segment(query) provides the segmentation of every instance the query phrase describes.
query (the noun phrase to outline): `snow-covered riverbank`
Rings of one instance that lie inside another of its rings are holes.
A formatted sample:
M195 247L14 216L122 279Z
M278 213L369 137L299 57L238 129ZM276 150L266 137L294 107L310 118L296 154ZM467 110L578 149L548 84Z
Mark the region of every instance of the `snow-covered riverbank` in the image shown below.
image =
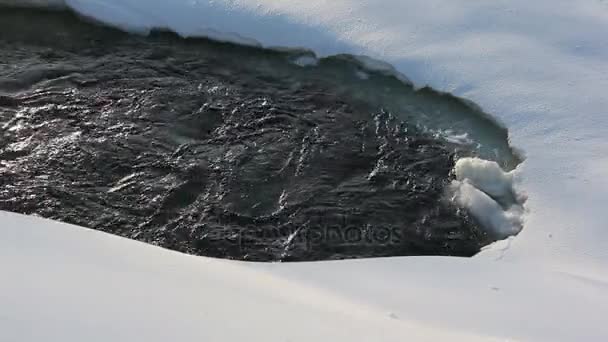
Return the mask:
M91 230L14 214L0 213L2 228L0 232L0 318L0 341L134 341L202 341L357 341L452 340L460 341L493 340L575 340L598 341L608 336L608 329L602 321L608 312L608 300L605 283L524 263L497 262L485 260L452 258L400 258L293 264L251 264L188 256Z
M520 171L518 187L528 194L523 232L515 238L497 244L473 259L410 258L295 265L245 265L183 256L96 233L4 214L0 218L0 270L8 270L7 281L0 284L0 330L13 339L23 340L28 326L64 341L64 337L132 340L137 332L149 339L167 337L164 332L188 339L227 340L241 338L309 340L317 335L316 340L374 340L394 334L396 340L414 334L462 332L480 337L558 340L605 340L608 333L601 320L608 310L608 180L608 114L608 39L608 5L602 1L514 1L386 0L373 2L348 0L257 1L67 0L66 4L78 12L104 22L140 32L153 27L168 27L184 35L206 36L245 43L310 48L321 56L343 53L366 55L389 63L419 86L427 85L473 101L509 128L513 144L524 151L527 158ZM227 333L219 317L231 320ZM174 317L177 327L165 322L168 317ZM86 326L87 314L96 319ZM142 295L161 292L158 298Z

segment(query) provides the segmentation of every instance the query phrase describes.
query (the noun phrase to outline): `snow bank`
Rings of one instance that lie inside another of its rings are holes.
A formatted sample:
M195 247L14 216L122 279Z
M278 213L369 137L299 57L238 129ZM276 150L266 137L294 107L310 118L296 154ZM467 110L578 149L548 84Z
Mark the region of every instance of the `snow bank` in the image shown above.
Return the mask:
M356 301L338 292L292 280L260 265L248 264L188 256L94 231L15 214L0 213L0 278L0 341L130 341L361 341L404 341L412 338L417 339L482 341L483 334L457 329L438 329L432 324L423 323L411 318L391 316L391 308ZM283 267L275 264L277 270Z
M608 327L603 323L608 314L607 283L524 264L489 262L483 260L452 258L402 258L294 264L251 264L189 256L95 231L16 214L0 213L0 341L116 341L293 341L363 341L471 341L540 340L603 341L608 334Z

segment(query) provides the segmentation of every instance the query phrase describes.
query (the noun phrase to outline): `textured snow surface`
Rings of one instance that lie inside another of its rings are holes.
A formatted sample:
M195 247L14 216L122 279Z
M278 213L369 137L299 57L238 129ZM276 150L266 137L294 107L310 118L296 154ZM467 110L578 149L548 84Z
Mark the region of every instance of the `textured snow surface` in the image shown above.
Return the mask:
M183 256L98 233L2 214L0 222L0 340L78 340L196 340L301 340L354 341L411 340L423 336L441 340L445 337L432 334L464 334L450 340L470 340L489 337L542 340L608 341L608 234L608 38L608 3L598 0L386 0L366 1L344 0L214 0L65 0L66 4L80 13L123 28L143 32L152 27L168 27L185 36L206 36L249 44L310 48L322 56L340 53L363 55L388 63L418 86L428 85L473 101L509 128L513 144L524 151L527 159L518 171L517 193L527 195L524 229L520 235L492 246L473 259L408 258L293 265L248 265Z

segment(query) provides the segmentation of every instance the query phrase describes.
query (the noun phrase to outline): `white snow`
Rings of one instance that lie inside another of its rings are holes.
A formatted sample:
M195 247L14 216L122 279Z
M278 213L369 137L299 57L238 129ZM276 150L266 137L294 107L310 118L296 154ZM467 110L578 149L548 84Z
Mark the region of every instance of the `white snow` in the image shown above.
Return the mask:
M81 14L141 33L155 26L168 27L185 36L202 35L249 44L313 49L320 56L348 53L387 63L418 86L428 85L475 102L509 129L511 141L527 158L517 172L516 193L527 195L524 229L517 237L496 244L472 259L430 258L399 258L362 261L289 265L250 265L183 256L98 233L4 214L0 222L0 341L9 340L136 340L307 340L350 341L411 340L424 336L445 341L439 334L462 334L449 340L485 339L489 337L538 340L607 341L608 329L604 321L608 311L608 97L608 2L597 0L378 0L374 1L338 0L213 0L65 0L66 4ZM466 198L489 211L497 209L487 200L494 191L483 178L469 176L460 181L469 185L481 182L488 193L470 188ZM505 220L513 218L504 212Z
M78 341L304 341L475 341L540 340L602 341L608 334L608 328L604 321L608 311L607 283L526 263L517 264L477 259L424 257L293 264L251 264L189 256L90 230L35 218L0 212L0 341L42 341L55 342Z

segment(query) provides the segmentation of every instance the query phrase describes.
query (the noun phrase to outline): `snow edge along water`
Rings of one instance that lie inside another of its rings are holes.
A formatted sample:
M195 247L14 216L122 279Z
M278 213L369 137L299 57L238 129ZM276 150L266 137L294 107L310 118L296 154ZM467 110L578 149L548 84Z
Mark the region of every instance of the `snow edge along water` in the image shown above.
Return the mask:
M504 183L505 179L512 180L517 170L506 172L499 169L487 167L493 164L480 159L467 158L458 162L455 171L457 179L449 189L449 195L455 204L467 210L492 235L499 239L504 239L518 234L523 229L523 220L525 195L519 193L511 184L504 189L504 193L500 194L487 192L488 187L487 183L493 180ZM85 17L130 31L144 34L163 25L151 22L144 24L148 19L141 19L128 14L128 19L114 17L116 13L128 13L128 11L119 10L120 6L110 6L102 1L90 1L70 0L66 2L62 0L0 0L0 5L55 8L68 8ZM233 32L226 32L218 31L212 28L196 29L196 33L176 32L184 36L190 36L203 37L220 41L258 47L262 47L262 43ZM393 76L405 84L414 85L406 76L389 63L363 55L348 55L340 54L355 59L364 69ZM268 48L280 50L290 50L302 56L296 59L295 63L304 66L313 66L317 63L318 58L314 51L305 48L275 47ZM469 106L479 109L474 103L465 99L457 98ZM480 175L489 170L503 172L502 177L494 172L487 176ZM501 202L500 198L511 197L517 200L507 203ZM500 122L490 115L484 114L498 125L504 127ZM457 171L463 168L458 165L467 165L467 173ZM483 185L478 181L481 176L486 180Z
M608 253L605 248L608 232L604 229L608 215L600 204L607 199L608 181L601 175L608 171L608 144L604 138L608 133L608 99L602 90L608 87L607 69L608 46L600 33L608 31L608 8L592 1L573 2L564 0L531 2L522 0L488 3L439 0L382 1L373 3L348 0L295 0L288 3L274 0L246 1L161 1L69 0L67 4L81 14L118 27L142 31L155 27L167 27L183 36L197 36L215 32L232 32L255 40L265 47L284 46L311 48L321 57L339 54L365 55L392 65L420 87L425 85L473 101L509 129L510 139L517 149L525 151L527 159L518 169L518 189L525 189L527 196L525 220L526 228L511 242L504 260L533 259L566 268L574 267L592 275L608 266ZM503 256L503 248L497 247L496 252Z

